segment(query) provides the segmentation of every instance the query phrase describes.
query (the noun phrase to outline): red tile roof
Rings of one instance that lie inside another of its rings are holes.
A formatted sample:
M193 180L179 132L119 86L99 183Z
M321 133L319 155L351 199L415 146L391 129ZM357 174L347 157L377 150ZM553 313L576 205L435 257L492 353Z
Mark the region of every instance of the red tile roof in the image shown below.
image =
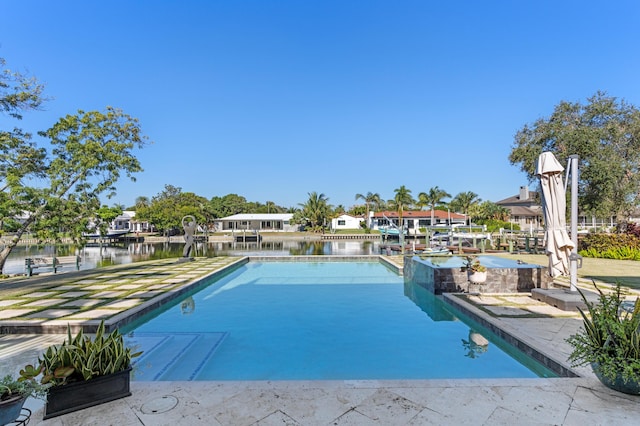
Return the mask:
M438 210L434 210L434 218L439 219L443 219L445 220L451 218L451 219L462 220L466 219L466 215L457 213ZM403 218L418 218L431 219L431 210L422 211L424 210L416 211L413 210L409 211L403 211ZM397 211L383 211L381 212L375 212L373 216L375 218L384 218L384 216L391 219L399 216Z

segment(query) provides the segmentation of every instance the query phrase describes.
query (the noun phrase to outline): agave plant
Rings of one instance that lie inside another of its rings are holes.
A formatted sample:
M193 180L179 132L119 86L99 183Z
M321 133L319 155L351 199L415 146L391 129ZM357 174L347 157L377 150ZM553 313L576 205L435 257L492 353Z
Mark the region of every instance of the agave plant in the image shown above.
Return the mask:
M126 347L122 335L117 330L105 335L104 320L99 326L93 339L87 336L81 330L73 337L69 326L67 332L67 339L59 346L49 346L38 360L39 366L27 365L20 373L23 378L30 379L42 374L41 384L62 385L69 382L87 380L100 376L104 376L130 368L132 359L138 356L143 352L133 353L131 348Z

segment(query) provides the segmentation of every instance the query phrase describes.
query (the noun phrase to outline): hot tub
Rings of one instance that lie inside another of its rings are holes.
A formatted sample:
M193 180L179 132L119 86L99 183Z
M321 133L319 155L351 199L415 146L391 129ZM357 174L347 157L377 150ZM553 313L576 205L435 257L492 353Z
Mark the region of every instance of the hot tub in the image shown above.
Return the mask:
M515 259L509 259L487 255L477 256L483 266L487 266L487 280L482 284L470 284L467 273L463 268L465 258L460 256L446 256L421 258L417 256L405 259L404 268L404 274L405 280L409 280L436 294L448 292L513 293L529 291L534 288L548 288L553 279L548 275L547 268L539 265L523 263Z

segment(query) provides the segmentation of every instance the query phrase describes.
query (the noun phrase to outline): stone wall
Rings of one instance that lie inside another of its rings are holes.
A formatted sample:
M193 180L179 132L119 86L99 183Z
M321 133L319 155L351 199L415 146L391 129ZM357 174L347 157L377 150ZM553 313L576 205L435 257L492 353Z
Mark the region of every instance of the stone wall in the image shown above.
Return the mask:
M406 257L404 263L404 275L405 279L413 282L436 294L448 292L513 293L530 291L534 288L549 288L552 280L548 274L546 267L535 265L528 265L531 267L507 268L487 268L487 281L483 284L469 284L467 273L461 267L451 268L438 268L421 261L417 258Z

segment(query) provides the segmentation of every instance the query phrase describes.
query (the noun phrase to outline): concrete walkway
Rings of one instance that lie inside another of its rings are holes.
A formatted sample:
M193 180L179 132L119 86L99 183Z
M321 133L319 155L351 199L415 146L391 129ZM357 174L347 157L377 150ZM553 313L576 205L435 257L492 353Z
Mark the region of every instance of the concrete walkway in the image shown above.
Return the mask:
M26 405L34 410L30 425L387 425L474 424L565 425L640 424L640 397L622 394L605 388L587 368L572 369L582 377L542 379L365 381L229 382L131 382L133 396L48 420L42 422L41 401L29 400ZM79 322L118 317L126 311L153 305L155 299L181 290L205 275L214 273L237 259L220 258L177 265L170 261L130 265L121 276L111 269L38 279L18 286L4 284L1 288L0 327L50 322L55 328L60 325L55 317L45 318L41 312L59 309L75 309L67 300L95 300L108 294L121 301L143 299L138 303L114 314L110 309L121 309L116 300L103 301L99 304L82 303L79 312L67 313ZM570 349L564 340L579 329L582 321L574 314L568 314L534 300L526 294L512 295L448 296L447 301L491 327L496 327L509 338L515 338L538 355L569 368L565 361ZM64 335L3 335L0 339L0 359L3 375L33 361L47 345L61 341ZM54 306L41 307L35 312L11 316L30 302L23 300L38 292L56 293L38 296L39 300L63 300ZM191 275L162 289L140 288L135 285L161 285L138 280L177 280L182 275ZM206 273L194 272L188 268L196 265L209 268ZM62 292L90 292L65 299ZM115 285L132 287L116 289Z

